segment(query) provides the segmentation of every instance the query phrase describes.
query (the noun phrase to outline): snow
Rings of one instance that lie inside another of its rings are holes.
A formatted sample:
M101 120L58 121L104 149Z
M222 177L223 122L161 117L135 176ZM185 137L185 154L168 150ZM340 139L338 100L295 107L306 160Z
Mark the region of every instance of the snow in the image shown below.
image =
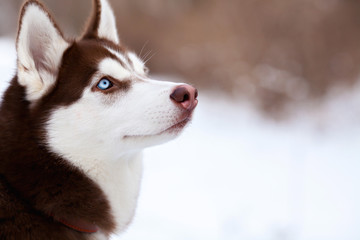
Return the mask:
M145 153L145 168L142 187L136 216L126 232L111 239L136 240L140 239L173 240L346 240L360 240L360 107L360 84L349 90L335 88L323 102L312 102L301 107L294 107L291 118L285 121L277 122L268 119L258 113L249 102L242 100L230 100L223 96L200 92L199 104L192 123L178 139L163 145L147 149ZM14 73L16 59L13 40L0 39L0 73L2 77L0 84L0 94Z

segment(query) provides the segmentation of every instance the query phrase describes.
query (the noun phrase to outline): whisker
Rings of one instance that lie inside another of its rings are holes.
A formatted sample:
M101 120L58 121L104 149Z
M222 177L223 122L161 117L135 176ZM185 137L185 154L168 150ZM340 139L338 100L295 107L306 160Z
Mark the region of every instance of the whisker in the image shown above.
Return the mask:
M142 59L144 62L146 58L147 60L147 58L152 52L152 50L149 50L142 58Z
M150 60L152 59L150 58L153 58L157 53L158 52L154 52L149 58L144 61L144 65L145 64Z
M139 54L140 58L142 58L141 53L142 55L142 52L147 44L148 44L149 40L147 40L143 45Z

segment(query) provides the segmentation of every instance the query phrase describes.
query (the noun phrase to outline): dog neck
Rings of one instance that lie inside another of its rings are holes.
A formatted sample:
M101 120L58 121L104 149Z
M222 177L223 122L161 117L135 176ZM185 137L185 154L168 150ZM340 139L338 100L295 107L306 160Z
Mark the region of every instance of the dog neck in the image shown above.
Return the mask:
M105 195L110 205L111 212L114 217L116 228L115 232L120 232L126 228L132 220L136 208L138 195L139 193L143 167L142 152L135 152L124 155L116 161L107 161L89 158L68 158L67 160L83 172L94 182L98 185Z

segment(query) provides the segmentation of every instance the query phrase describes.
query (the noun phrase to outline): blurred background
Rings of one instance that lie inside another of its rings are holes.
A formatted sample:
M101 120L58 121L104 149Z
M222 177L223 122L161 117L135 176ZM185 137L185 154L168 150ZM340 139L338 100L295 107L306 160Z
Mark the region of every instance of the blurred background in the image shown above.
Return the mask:
M359 76L360 49L357 45L360 41L360 2L351 0L296 0L292 1L280 0L205 0L116 0L111 1L117 16L119 32L124 43L139 53L143 49L142 55L149 57L155 54L148 63L152 73L179 75L201 88L222 91L235 96L250 98L256 106L269 113L280 114L285 110L289 103L321 98L335 85L352 87ZM50 0L42 0L52 11L62 28L71 36L76 36L80 33L91 10L90 0L64 0L60 1ZM0 0L0 35L14 36L19 8L24 0Z
M147 150L144 183L134 224L118 239L162 239L275 240L360 240L360 234L360 66L360 1L350 0L124 0L110 0L115 12L121 40L146 60L153 76L162 79L192 83L200 90L199 104L193 125L177 140L169 144ZM23 0L0 0L0 67L10 75L14 72L15 53L13 48L19 10ZM70 38L80 34L91 11L91 0L42 0ZM10 58L13 69L8 70ZM171 152L178 152L182 150L177 157Z

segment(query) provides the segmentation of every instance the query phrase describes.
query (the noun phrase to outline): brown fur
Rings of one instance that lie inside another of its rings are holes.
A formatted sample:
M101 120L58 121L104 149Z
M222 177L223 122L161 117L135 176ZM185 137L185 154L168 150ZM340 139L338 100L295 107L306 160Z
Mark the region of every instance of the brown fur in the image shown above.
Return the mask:
M43 124L46 120L50 111L59 106L68 105L80 98L82 91L87 84L95 70L96 63L101 59L109 54L104 48L98 46L96 42L86 40L74 44L65 52L57 83L54 88L35 108L30 111L29 102L25 101L25 89L17 83L17 76L13 79L11 85L5 94L0 111L0 169L1 183L0 194L1 198L0 207L0 239L11 236L15 239L84 239L76 232L53 220L50 216L54 216L55 219L64 219L81 218L94 223L108 234L115 228L109 205L104 195L97 185L88 178L79 170L71 166L64 160L50 152L45 146L43 132Z
M98 39L97 30L98 29L100 24L101 8L100 0L93 0L93 11L92 16L89 21L86 28L84 36L84 38L91 39Z
M109 41L98 39L89 33L81 40L72 43L69 48L65 51L55 86L32 108L25 97L25 88L19 85L15 75L3 98L0 110L0 239L87 239L91 234L78 232L60 223L62 219L79 219L96 225L103 232L108 235L114 230L115 225L108 201L99 186L78 169L72 166L65 160L51 152L46 146L45 142L44 125L53 109L71 104L80 98L83 90L88 84L95 71L99 61L106 57L117 58L100 45L104 44L121 51L126 51L122 46L118 46ZM32 0L25 4L21 14L23 16L25 7L32 2L46 9L36 1ZM92 21L95 27L99 20L95 19ZM99 7L99 2L95 1L95 6ZM100 14L95 14L96 18Z

